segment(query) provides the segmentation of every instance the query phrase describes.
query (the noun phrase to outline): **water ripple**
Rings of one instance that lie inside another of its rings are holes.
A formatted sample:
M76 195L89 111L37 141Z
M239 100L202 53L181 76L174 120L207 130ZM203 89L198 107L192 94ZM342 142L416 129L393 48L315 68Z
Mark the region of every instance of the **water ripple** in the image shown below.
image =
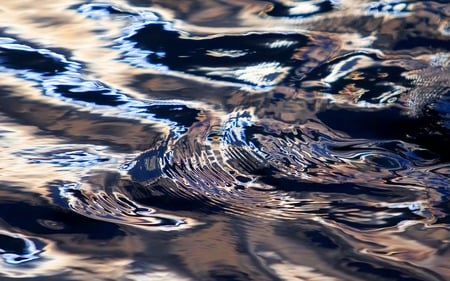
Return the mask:
M95 182L91 182L91 187L88 181L82 185L76 183L64 182L60 183L56 182L52 185L58 186L60 196L66 200L69 207L74 211L90 218L108 222L128 225L142 228L148 230L163 230L165 231L187 229L200 223L192 219L180 217L159 212L155 209L138 204L119 191L114 191L115 187L112 184L111 179L105 179L105 190L102 191L102 186L97 186ZM100 180L91 176L90 181Z
M39 247L46 244L39 241L34 241L30 239L23 237L20 235L4 232L0 233L0 244L4 246L0 246L0 253L5 263L15 265L28 262L40 258L39 255L43 250Z
M278 1L203 0L180 1L65 1L57 3L43 0L37 5L27 1L11 1L0 4L0 176L0 254L3 264L0 274L5 277L63 280L122 279L236 280L311 279L344 280L445 280L449 275L449 165L449 24L450 12L447 1L356 1L344 0Z

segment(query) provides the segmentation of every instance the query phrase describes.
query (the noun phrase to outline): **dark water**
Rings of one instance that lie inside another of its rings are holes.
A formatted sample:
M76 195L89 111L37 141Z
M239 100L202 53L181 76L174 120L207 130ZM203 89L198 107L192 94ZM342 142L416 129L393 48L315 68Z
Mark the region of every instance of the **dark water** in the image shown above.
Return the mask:
M157 0L51 1L5 0L0 5L0 279L59 280L450 280L450 4L446 1L295 0L253 1L243 0L163 1Z

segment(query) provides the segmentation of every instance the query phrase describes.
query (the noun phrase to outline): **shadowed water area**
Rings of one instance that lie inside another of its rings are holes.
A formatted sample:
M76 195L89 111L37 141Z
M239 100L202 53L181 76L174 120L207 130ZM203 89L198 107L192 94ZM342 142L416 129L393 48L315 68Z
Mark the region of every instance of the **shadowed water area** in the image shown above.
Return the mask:
M21 0L0 2L0 280L402 280L450 280L450 5L448 1L294 0L255 1L251 0L178 0L34 1Z

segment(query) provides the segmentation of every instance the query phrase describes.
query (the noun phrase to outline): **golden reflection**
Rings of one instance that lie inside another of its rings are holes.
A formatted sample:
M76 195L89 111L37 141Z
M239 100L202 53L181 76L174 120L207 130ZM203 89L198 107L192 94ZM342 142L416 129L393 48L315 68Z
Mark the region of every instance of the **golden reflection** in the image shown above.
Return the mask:
M48 180L52 178L56 179L79 180L80 174L83 170L76 168L64 171L60 167L56 167L52 165L30 164L26 158L19 157L15 156L22 151L32 148L41 146L46 147L59 144L58 140L52 137L42 137L36 138L37 129L32 126L21 126L11 120L5 121L9 120L0 114L0 130L9 132L2 134L2 139L0 153L0 169L2 172L2 181L27 185L32 190L43 192L41 188L47 184Z
M340 90L339 93L340 94L346 97L349 97L353 102L357 102L364 94L365 93L369 91L366 89L355 87L357 86L353 83L350 83L345 86L344 89ZM360 79L358 78L359 79L354 79L356 80Z

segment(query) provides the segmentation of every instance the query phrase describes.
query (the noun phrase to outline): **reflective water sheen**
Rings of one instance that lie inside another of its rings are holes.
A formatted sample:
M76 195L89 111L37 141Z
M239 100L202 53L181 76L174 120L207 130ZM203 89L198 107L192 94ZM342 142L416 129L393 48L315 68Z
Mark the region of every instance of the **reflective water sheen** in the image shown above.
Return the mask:
M450 280L450 6L447 0L424 1L322 0L233 0L171 1L163 0L49 1L1 1L0 10L0 279L38 280Z

